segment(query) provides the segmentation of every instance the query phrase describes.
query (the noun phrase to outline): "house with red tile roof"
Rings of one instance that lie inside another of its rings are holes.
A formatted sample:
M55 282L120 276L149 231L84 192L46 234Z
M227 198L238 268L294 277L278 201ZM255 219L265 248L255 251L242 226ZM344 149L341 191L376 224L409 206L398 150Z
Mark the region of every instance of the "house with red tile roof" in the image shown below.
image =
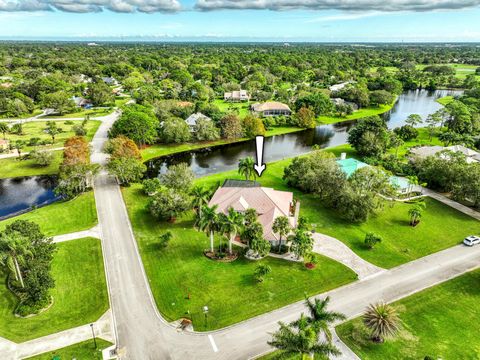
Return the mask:
M217 190L210 201L209 206L217 205L217 211L226 214L231 207L237 212L244 213L247 209L252 208L256 210L258 216L258 220L263 228L264 238L276 245L279 240L279 235L273 232L272 228L275 218L282 216L286 216L289 220L292 228L296 228L299 214L300 203L294 200L292 192L279 191L272 188L262 187L257 183L238 181L227 181Z

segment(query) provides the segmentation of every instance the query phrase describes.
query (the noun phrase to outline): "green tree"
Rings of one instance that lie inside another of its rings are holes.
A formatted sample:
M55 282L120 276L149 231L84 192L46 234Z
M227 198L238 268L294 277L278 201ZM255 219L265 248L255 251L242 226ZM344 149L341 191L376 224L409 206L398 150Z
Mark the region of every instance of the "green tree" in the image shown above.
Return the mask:
M160 175L160 181L164 186L178 190L188 192L192 186L193 181L195 176L193 172L187 163L179 163L181 164L171 165L166 172Z
M56 92L43 95L42 103L44 108L54 109L59 115L63 115L70 112L74 110L75 104L71 96L65 91L61 90Z
M3 135L4 141L6 138L6 133L10 132L9 131L9 128L7 124L8 123L2 122L0 122L0 133L4 134Z
M219 223L219 219L217 211L218 205L211 206L213 207L206 206L202 207L196 222L195 226L201 231L205 232L210 238L210 252L214 253L214 235L219 229L220 224Z
M232 246L233 242L237 236L241 232L243 228L244 218L240 213L236 211L232 208L229 208L227 214L220 214L220 229L227 237L229 241L228 244L228 250L229 254L232 254Z
M182 119L174 117L170 117L163 122L160 133L160 140L165 143L182 143L190 141L192 136L190 129L187 123Z
M359 120L355 126L350 131L348 137L348 141L357 152L362 156L378 157L385 153L386 150L389 145L389 138L390 138L388 129L384 120L377 116L371 116Z
M334 109L334 105L328 96L320 92L310 94L298 98L295 103L295 108L299 110L302 108L308 108L312 110L315 114L315 116L323 115L327 115L331 113Z
M368 232L365 236L364 242L365 246L369 249L373 249L374 246L378 243L382 242L382 238L378 235L375 234L371 232Z
M256 136L261 136L265 135L265 127L261 118L255 117L251 115L249 115L244 118L243 123L243 132L246 137L251 138L252 138Z
M313 247L314 241L310 233L301 229L296 229L294 234L289 238L292 243L292 250L295 255L299 259L308 255L312 251Z
M110 132L110 137L116 137L120 135L124 135L132 140L138 145L142 146L153 143L157 137L157 129L158 123L156 119L150 115L144 112L132 110L125 110L118 120L114 124Z
M147 169L145 165L140 161L134 158L128 157L121 157L117 158L113 158L109 161L107 165L107 169L111 175L115 176L119 180L120 184L124 185L128 185L133 182L139 182Z
M97 83L92 83L88 85L87 92L87 97L91 100L92 104L96 106L100 106L114 103L114 96L112 91L108 85L102 82L95 82Z
M190 194L192 197L192 205L194 209L200 217L201 209L205 206L207 206L211 197L211 191L200 186L196 186L191 189Z
M240 138L244 136L242 124L238 115L232 114L228 114L222 118L220 122L220 125L222 133L222 137L229 139L235 139Z
M363 321L365 325L371 332L372 340L376 342L383 342L385 337L392 336L398 332L400 321L395 310L392 306L382 302L370 305L369 306L363 315Z
M0 237L0 263L8 268L15 277L15 280L19 282L21 287L25 288L22 270L20 269L26 266L27 258L32 258L33 254L27 244L27 239L16 233L2 233Z
M189 210L191 204L191 200L189 196L183 192L174 189L162 187L155 195L151 197L147 207L151 214L156 218L160 220L167 220L171 222L175 222L177 217Z
M316 125L316 121L315 112L309 108L303 107L299 109L295 115L295 118L298 126L302 128L314 128Z
M52 144L56 143L55 142L56 134L57 136L60 132L61 134L61 129L57 127L57 126L56 122L52 121L48 121L47 123L47 127L45 131L45 132L51 136L52 140Z
M256 179L256 173L254 169L255 161L252 157L248 157L246 158L240 159L238 165L238 174L239 174L245 177L245 180L250 180L251 178Z
M29 153L29 157L33 160L36 165L43 167L49 166L53 161L54 159L54 153L50 151L41 151L33 150Z
M425 204L426 203L422 202L416 204L409 209L408 213L410 217L410 224L411 226L415 226L419 223L425 208Z
M288 217L284 216L280 216L276 218L275 219L272 226L272 228L273 232L279 235L279 252L281 251L282 243L283 238L287 236L290 232L291 230L291 226Z
M201 141L209 141L218 140L220 137L220 130L216 127L214 122L211 120L202 118L197 121L194 132L196 140Z
M405 123L413 127L414 127L423 123L423 120L421 116L417 114L410 114L405 121Z
M385 105L393 103L395 96L391 93L385 90L374 90L369 93L370 105L377 106L381 105Z
M272 270L270 266L266 264L260 264L256 266L254 273L254 277L257 282L263 282L266 275L268 275Z

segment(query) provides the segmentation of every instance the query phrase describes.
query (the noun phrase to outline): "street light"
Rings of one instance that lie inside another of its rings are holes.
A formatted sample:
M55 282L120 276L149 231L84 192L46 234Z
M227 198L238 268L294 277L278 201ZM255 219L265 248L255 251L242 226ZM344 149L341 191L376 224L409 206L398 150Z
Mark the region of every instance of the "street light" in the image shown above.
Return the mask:
M97 345L96 340L94 329L94 325L92 322L90 325L92 333L94 343L95 349L97 349Z
M208 306L205 305L203 308L203 312L205 316L205 326L207 326L207 321L209 309Z

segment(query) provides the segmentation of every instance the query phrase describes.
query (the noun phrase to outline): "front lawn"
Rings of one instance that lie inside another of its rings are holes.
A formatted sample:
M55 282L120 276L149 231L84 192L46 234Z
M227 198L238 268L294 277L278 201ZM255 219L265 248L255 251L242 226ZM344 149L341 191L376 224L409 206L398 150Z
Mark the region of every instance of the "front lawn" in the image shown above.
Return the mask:
M193 213L189 213L175 224L161 223L153 219L146 209L148 199L141 191L140 184L122 190L143 261L158 308L164 317L170 321L185 317L192 317L195 329L201 331L221 328L303 299L305 293L311 295L324 292L355 280L356 276L353 272L335 261L320 256L316 270L307 270L303 264L272 258L266 258L260 262L248 261L243 257L231 263L214 262L203 255L203 250L209 247L209 238L193 229ZM273 269L263 283L256 283L252 275L258 263L268 264ZM167 230L173 232L173 238L166 249L159 248L159 236ZM209 308L208 319L204 318L202 309L206 304Z
M353 113L344 117L332 116L319 116L318 119L321 123L326 124L331 124L345 121L354 120L366 117L382 114L392 109L393 105L395 104L396 100L391 104L383 105L365 108L363 108L353 112Z
M24 319L15 317L13 313L14 309L17 304L17 299L5 286L5 274L0 274L0 332L0 336L16 342L22 342L96 321L106 312L109 307L100 239L86 238L58 244L58 250L55 254L52 266L52 272L56 285L51 292L54 302L48 310L33 317Z
M424 359L427 355L434 359L478 359L480 352L480 338L478 334L478 320L480 316L480 309L478 305L480 301L480 270L477 270L418 293L393 304L397 310L402 323L401 330L395 338L386 340L383 344L372 343L369 339L360 318L345 323L337 327L337 333L346 344L361 358L365 360L374 359L382 360L387 359Z
M329 235L342 241L360 256L366 260L380 267L391 268L410 261L461 243L465 236L478 233L479 222L433 199L426 198L427 207L420 224L414 228L409 225L409 218L408 211L411 205L395 202L393 208L391 203L386 203L383 211L378 216L373 217L363 224L352 224L344 220L334 211L323 206L314 196L304 194L295 189L289 188L282 179L284 169L292 160L287 159L266 165L266 170L259 181L263 186L272 187L278 190L293 191L296 197L301 203L301 215L307 217L312 226L317 232ZM228 178L240 178L235 170L225 173L199 178L196 183L212 186ZM373 232L383 237L383 241L372 250L365 249L363 243L366 232ZM327 150L337 152L347 150L349 146L343 146L339 148Z
M63 159L63 151L54 151L54 159L50 165L45 167L41 167L35 164L33 160L30 159L26 160L20 159L16 157L0 159L0 178L7 178L20 177L42 175L48 175L57 174L59 171L59 167Z
M225 113L230 112L237 112L240 117L243 118L247 116L250 112L249 108L250 108L251 103L249 102L227 102L222 99L217 99L213 101L213 104L217 106L221 111Z
M64 234L86 230L91 228L96 225L98 221L94 196L93 192L89 192L81 195L72 200L64 202L57 202L18 216L6 220L0 221L0 231L7 225L17 220L29 220L37 223L46 235L51 236Z
M43 360L62 359L69 360L67 359L88 360L103 360L102 355L102 350L107 348L112 345L111 343L102 339L97 338L96 340L97 344L97 348L95 348L94 340L90 340L53 351L28 358L28 360Z

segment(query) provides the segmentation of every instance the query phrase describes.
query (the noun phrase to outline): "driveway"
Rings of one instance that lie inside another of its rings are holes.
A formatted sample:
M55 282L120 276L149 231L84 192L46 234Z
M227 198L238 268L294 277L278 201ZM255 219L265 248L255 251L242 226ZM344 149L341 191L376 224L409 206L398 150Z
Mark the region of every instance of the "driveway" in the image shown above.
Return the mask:
M363 279L383 272L385 269L376 266L366 261L360 257L341 241L327 235L316 233L312 235L315 242L314 243L313 251L337 261L350 268L358 275L359 279Z

